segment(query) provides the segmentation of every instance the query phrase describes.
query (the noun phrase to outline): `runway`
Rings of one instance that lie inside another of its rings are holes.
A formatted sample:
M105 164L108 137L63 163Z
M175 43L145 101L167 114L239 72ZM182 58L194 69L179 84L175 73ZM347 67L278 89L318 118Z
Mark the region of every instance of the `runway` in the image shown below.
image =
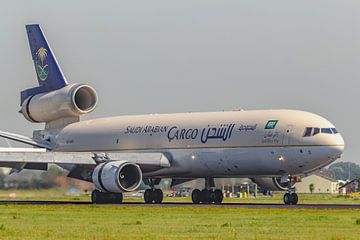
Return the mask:
M268 208L285 209L360 209L360 204L304 204L292 205L276 204L254 203L234 203L212 204L199 204L195 205L191 203L187 202L167 202L160 204L146 204L142 202L124 202L119 204L96 204L99 206L113 206L140 207L167 207L171 208L182 207L202 207L225 208L227 207L232 208L258 208L264 209ZM0 201L0 205L39 205L62 206L85 205L94 205L90 202L70 201Z

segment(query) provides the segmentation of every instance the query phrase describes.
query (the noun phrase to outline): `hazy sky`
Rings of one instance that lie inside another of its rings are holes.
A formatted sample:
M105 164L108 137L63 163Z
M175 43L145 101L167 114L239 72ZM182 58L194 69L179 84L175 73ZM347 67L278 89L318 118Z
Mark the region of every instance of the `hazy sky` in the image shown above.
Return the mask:
M237 108L248 109L288 108L305 110L319 114L333 122L342 133L346 143L346 150L342 160L360 162L360 149L358 138L360 131L359 117L360 65L360 1L304 0L299 1L253 0L205 0L162 0L94 1L2 0L0 10L0 47L1 96L0 107L1 112L0 125L2 130L31 135L33 129L43 126L29 123L19 114L19 94L21 90L36 86L36 78L26 36L24 24L40 22L69 82L87 83L95 87L100 98L97 110L85 118L130 114L229 110Z

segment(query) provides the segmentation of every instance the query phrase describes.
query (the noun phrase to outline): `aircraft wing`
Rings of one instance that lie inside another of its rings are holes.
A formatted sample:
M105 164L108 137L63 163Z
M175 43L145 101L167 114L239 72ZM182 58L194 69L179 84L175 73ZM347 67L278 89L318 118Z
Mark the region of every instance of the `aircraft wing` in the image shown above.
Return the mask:
M116 152L104 153L82 152L50 152L40 148L0 148L0 167L7 167L14 168L18 170L27 169L47 170L47 164L69 164L86 167L95 167L98 163L106 161L125 161L138 164L143 169L153 169L158 170L158 169L170 167L170 161L163 153L126 153Z
M30 145L36 147L49 149L50 151L51 147L51 146L47 144L43 143L39 143L28 137L21 135L13 133L6 132L4 131L0 131L0 137L1 137L12 140L22 143Z

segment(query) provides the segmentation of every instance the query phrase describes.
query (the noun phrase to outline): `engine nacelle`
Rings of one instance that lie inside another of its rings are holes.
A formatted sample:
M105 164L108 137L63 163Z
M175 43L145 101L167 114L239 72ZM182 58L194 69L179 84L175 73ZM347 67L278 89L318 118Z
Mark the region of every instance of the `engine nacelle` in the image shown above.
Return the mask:
M140 185L142 181L142 172L140 168L137 164L124 161L112 161L99 164L94 170L92 175L92 179L94 184L96 188L102 191L115 193L128 192L136 190Z
M50 122L61 118L74 117L78 117L83 114L89 113L95 109L97 102L97 95L95 90L91 86L80 84L72 84L60 89L53 91L32 96L26 99L22 104L21 112L28 121L33 122Z
M253 178L252 180L259 186L264 189L274 191L287 191L289 188L289 182L281 183L281 177L269 177L267 178ZM290 186L292 187L296 184L294 184Z

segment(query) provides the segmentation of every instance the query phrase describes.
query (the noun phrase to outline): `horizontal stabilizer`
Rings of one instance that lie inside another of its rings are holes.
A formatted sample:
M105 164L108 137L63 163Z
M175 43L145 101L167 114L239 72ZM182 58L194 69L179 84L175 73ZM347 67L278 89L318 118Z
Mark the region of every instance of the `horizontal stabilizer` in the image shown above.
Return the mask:
M65 164L78 164L93 165L97 163L92 159L93 153L65 152L44 152L16 151L12 150L10 151L4 151L0 152L0 166L2 162L3 163L42 163Z
M1 131L0 132L0 137L4 137L4 138L16 141L22 143L30 145L35 147L44 148L51 150L52 148L50 145L42 143L39 143L28 137L21 135L7 132Z

